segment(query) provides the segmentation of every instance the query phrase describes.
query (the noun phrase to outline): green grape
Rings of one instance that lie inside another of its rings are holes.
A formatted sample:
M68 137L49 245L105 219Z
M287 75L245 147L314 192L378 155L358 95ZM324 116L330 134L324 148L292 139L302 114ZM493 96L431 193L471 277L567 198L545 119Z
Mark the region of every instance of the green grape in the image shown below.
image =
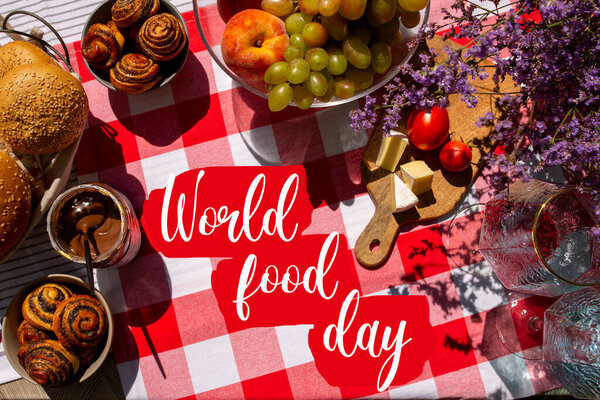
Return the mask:
M284 52L284 58L287 62L291 62L294 59L299 58L303 58L304 54L302 53L304 53L302 49L296 46L292 45L289 45Z
M270 92L268 97L268 101L269 109L274 112L282 110L288 106L291 101L293 97L293 90L291 86L287 83L280 83L273 88Z
M280 61L282 62L277 62L270 65L266 71L264 75L264 81L268 84L276 84L283 83L287 81L287 77L288 63L284 61Z
M299 108L304 110L310 108L314 100L314 95L303 85L299 85L294 87L293 94L293 99L295 103Z
M319 12L322 16L331 16L337 13L339 9L341 4L341 0L319 0L318 6Z
M318 14L318 1L320 0L299 0L298 3L299 8L301 12L307 15L313 16L317 14Z
M389 44L398 42L401 38L400 26L400 22L398 18L394 18L387 23L382 25L377 28L378 37L382 41Z
M282 17L287 15L293 12L294 5L292 0L261 0L261 8L265 11L277 16Z
M385 44L381 42L377 42L370 47L371 55L372 55L371 60L372 58L371 64L374 71L379 74L384 74L390 69L392 61L392 56L389 47Z
M321 23L325 28L329 36L338 41L342 41L346 39L349 33L348 25L346 21L340 14L335 14L331 16L323 16L321 19Z
M288 68L287 73L287 79L290 83L295 84L299 84L303 82L308 78L310 71L310 67L307 61L303 59L299 58L291 61Z
M414 12L419 11L423 9L427 6L428 2L428 0L397 0L399 5L402 9L410 12Z
M343 55L343 51L338 47L330 47L328 49L329 61L327 66L327 70L333 75L341 75L346 71L348 64L346 57Z
M320 101L325 103L330 101L333 96L333 80L331 80L328 84L326 93L322 96L317 96L316 98Z
M317 72L310 72L309 76L305 84L306 88L315 96L322 96L327 92L328 83L325 77L321 73Z
M333 95L342 99L346 99L352 97L355 92L355 86L353 82L347 79L342 78L338 78L333 81L332 89L333 87Z
M354 83L356 91L364 90L371 86L374 80L374 72L370 69L359 69L349 66L344 74L344 78L348 79Z
M370 11L373 19L376 24L379 25L386 23L390 21L395 17L396 11L398 7L398 0L371 0L370 7Z
M323 45L327 41L328 35L326 30L322 24L318 22L310 22L304 26L302 32L302 36L307 46L314 47L319 47Z
M291 35L290 36L290 46L295 46L301 49L303 56L307 49L307 46L301 34L299 33L295 33Z
M307 51L305 56L305 60L309 63L311 70L316 71L320 71L326 68L328 64L329 58L328 53L324 49L319 47L315 47Z
M367 0L342 0L339 11L341 15L347 19L352 20L356 20L360 19L363 15L365 11Z
M307 23L301 13L295 13L288 16L285 20L285 24L286 30L290 35L294 33L301 33L304 26Z
M371 54L367 44L364 43L363 40L356 36L350 35L343 43L343 47L342 47L344 55L349 63L358 68L365 69L371 65Z
M360 28L352 32L352 35L355 36L359 37L366 45L368 45L371 39L371 33L368 29L364 28Z
M406 28L411 29L417 27L421 21L421 16L419 12L410 12L402 11L400 14L400 18L402 23Z

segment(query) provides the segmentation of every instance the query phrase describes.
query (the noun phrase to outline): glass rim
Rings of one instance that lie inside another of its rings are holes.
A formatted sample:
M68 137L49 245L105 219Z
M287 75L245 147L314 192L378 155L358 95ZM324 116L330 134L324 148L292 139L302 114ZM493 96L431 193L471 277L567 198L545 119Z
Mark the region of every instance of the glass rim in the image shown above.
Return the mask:
M578 189L574 186L571 186L558 191L549 196L540 206L534 218L532 232L532 239L535 251L538 258L546 269L554 276L560 280L574 286L583 287L596 287L600 286L600 280L592 283L583 283L570 280L562 276L551 267L542 253L539 245L538 234L538 225L542 215L545 210L553 201L562 196Z

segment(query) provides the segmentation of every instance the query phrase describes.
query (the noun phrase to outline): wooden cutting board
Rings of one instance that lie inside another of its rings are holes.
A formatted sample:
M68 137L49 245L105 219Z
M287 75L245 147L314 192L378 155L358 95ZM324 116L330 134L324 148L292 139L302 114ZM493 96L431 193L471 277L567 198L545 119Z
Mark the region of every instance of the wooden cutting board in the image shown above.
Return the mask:
M424 152L412 146L398 165L414 160L424 160L434 172L432 191L422 194L416 207L402 213L393 213L393 173L377 167L375 163L382 138L381 129L375 129L367 144L362 157L361 173L369 194L375 205L375 213L357 240L355 247L355 254L360 264L366 268L375 269L383 265L389 256L395 243L400 227L409 222L419 222L439 218L452 211L461 201L480 170L484 155L491 150L492 144L488 137L491 131L490 127L477 128L474 123L488 111L496 112L493 106L493 95L481 94L476 108L470 109L460 100L459 95L451 95L448 110L450 122L450 138L454 140L470 141L477 147L472 149L473 157L471 167L461 172L450 172L443 169L438 159L439 151ZM483 82L478 82L477 91L483 93L506 91L514 91L513 81L495 84L490 78ZM458 46L454 43L449 43L437 37L428 42L428 46L436 49L439 54L444 54L443 49L444 45ZM405 116L398 130L406 133Z

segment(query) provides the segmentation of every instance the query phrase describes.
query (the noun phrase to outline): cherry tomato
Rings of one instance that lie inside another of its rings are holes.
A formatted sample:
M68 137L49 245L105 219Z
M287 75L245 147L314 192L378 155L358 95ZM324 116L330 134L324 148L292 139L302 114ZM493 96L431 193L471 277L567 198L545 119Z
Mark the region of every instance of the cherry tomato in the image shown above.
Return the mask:
M433 107L430 113L423 110L414 110L409 117L407 124L409 139L414 146L422 150L433 150L439 147L447 140L449 131L449 118L447 110L436 107Z
M472 151L468 145L460 141L450 141L443 146L440 152L439 157L442 166L449 171L456 172L463 171L469 167L472 159Z

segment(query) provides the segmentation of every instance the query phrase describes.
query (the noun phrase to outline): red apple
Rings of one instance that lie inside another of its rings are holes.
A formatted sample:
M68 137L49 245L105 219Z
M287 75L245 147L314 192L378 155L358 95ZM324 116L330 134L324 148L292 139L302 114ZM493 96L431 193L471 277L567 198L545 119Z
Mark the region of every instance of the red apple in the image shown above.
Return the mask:
M273 63L284 60L284 52L289 44L289 38L286 31L284 22L279 18L262 10L248 9L240 12L233 16L226 25L222 38L221 47L223 58L228 67L241 78L257 89L264 91L264 74L267 68Z
M217 7L219 14L223 21L227 23L234 15L243 10L248 9L260 9L261 0L217 0Z

